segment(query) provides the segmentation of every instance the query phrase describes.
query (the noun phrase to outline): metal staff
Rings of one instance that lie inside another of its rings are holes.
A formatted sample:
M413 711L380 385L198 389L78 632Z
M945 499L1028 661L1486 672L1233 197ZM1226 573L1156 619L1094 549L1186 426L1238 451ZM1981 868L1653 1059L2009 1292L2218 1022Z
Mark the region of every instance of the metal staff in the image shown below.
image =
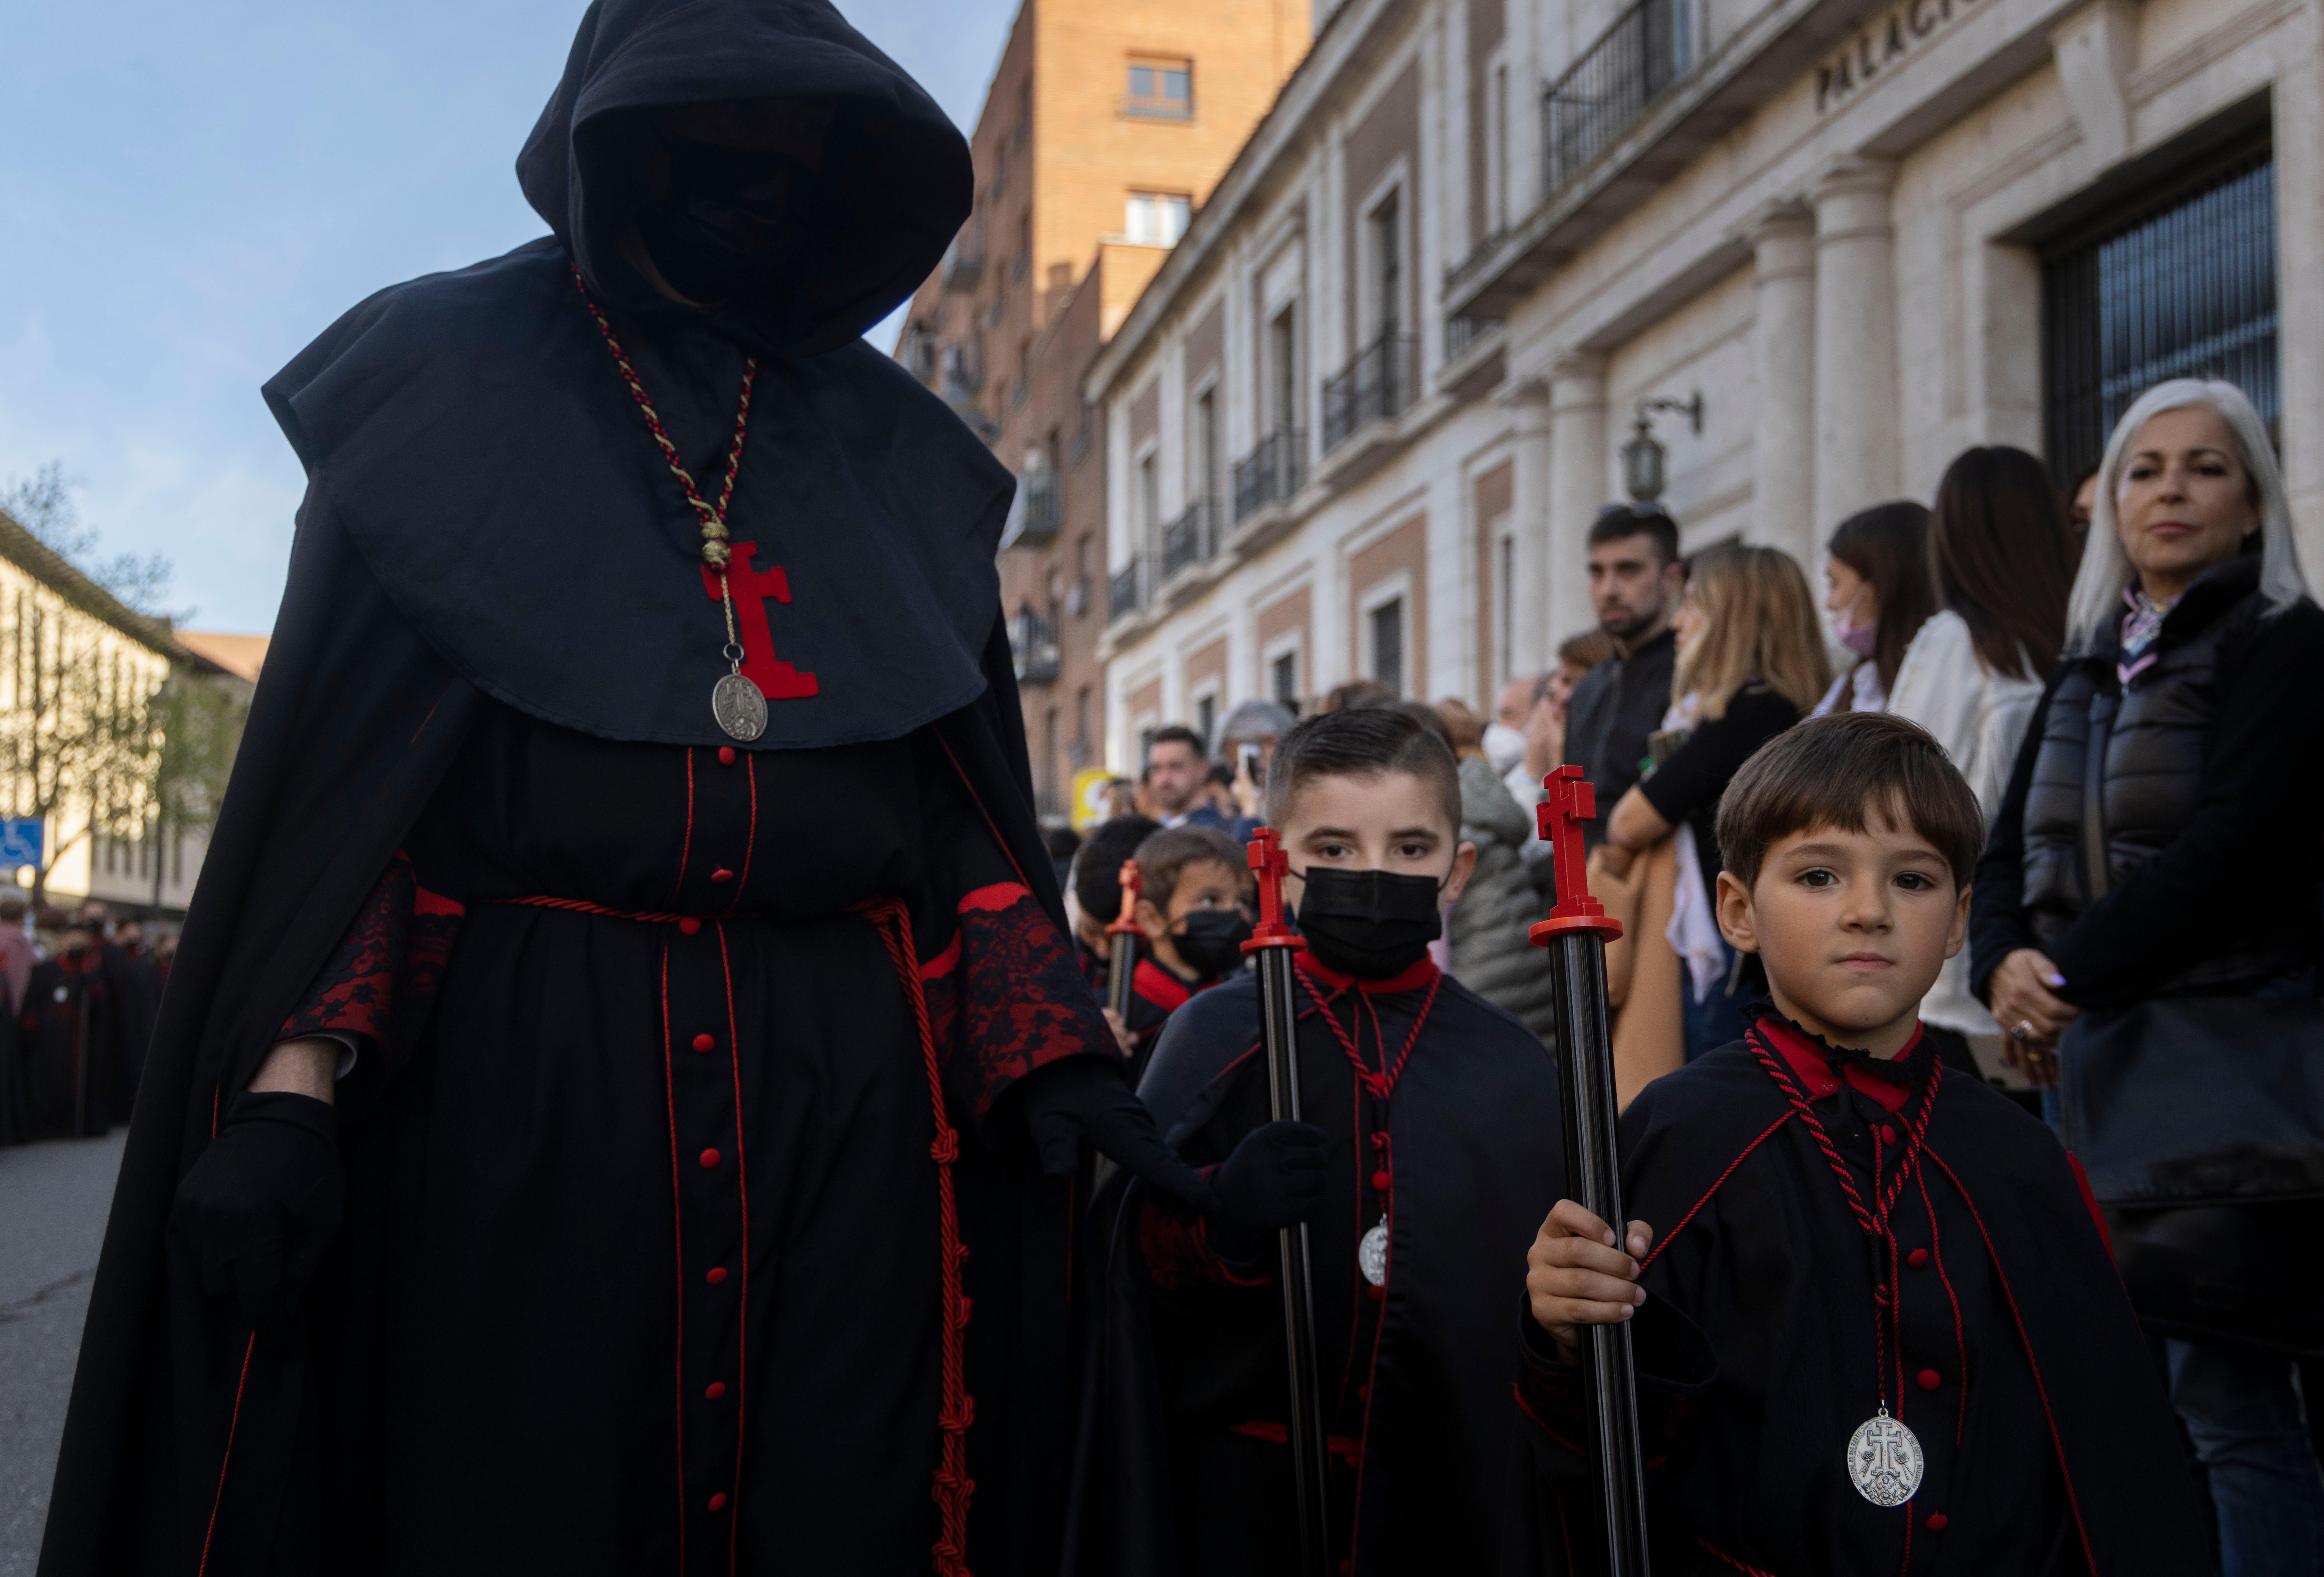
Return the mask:
M1564 764L1543 779L1547 797L1537 807L1540 835L1552 843L1557 899L1549 918L1529 927L1529 940L1550 950L1560 1040L1569 1195L1621 1235L1627 1232L1616 1144L1617 1109L1606 998L1605 945L1622 932L1589 892L1582 824L1595 817L1594 789L1579 766ZM1593 1395L1600 1508L1606 1536L1609 1577L1646 1577L1649 1571L1643 1456L1637 1419L1631 1325L1625 1323L1588 1326L1583 1355Z
M1326 1490L1326 1439L1323 1412L1308 1228L1304 1222L1279 1233L1279 1272L1284 1301L1289 1407L1286 1432L1293 1460L1301 1577L1325 1577L1330 1569L1331 1537ZM1306 945L1283 920L1282 885L1288 862L1272 829L1260 827L1247 848L1250 867L1256 875L1260 917L1242 951L1257 957L1262 1040L1267 1058L1271 1116L1276 1121L1302 1121L1296 1045L1294 953Z
M1108 1004L1128 1025L1133 1001L1137 942L1141 934L1134 919L1134 910L1139 896L1142 876L1135 858L1123 861L1120 874L1120 900L1117 917L1105 927L1109 942Z

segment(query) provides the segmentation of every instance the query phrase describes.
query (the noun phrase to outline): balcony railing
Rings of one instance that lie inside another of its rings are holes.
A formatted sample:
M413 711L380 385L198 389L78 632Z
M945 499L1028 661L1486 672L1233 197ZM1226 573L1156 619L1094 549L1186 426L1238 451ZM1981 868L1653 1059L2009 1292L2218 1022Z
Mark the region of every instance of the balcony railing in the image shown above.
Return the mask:
M1553 198L1603 152L1615 144L1692 68L1691 0L1637 0L1544 93L1545 198Z
M1502 327L1502 319L1490 318L1476 318L1462 316L1444 319L1444 359L1447 364L1459 360L1480 340Z
M947 250L942 267L944 287L947 291L973 292L977 289L982 278L983 260L981 234L973 236L964 230L956 235Z
M1413 392L1414 338L1393 332L1383 334L1358 354L1339 374L1326 381L1323 387L1323 449L1328 455L1367 422L1396 417L1410 403Z
M1142 556L1133 558L1130 566L1110 576L1108 604L1109 621L1119 620L1146 605L1151 592L1151 577L1148 560Z
M1265 439L1247 456L1233 466L1234 519L1238 523L1270 504L1288 499L1296 493L1305 482L1305 434L1300 429L1286 428Z
M1003 550L1017 547L1043 548L1054 541L1061 519L1059 484L1056 473L1044 466L1028 470L1020 479L1019 498L1004 528L1000 548Z
M1218 543L1218 507L1214 501L1205 500L1198 502L1164 529L1160 572L1165 582L1190 565L1207 561L1216 553Z
M1060 654L1056 622L1026 604L1010 622L1010 632L1016 676L1020 684L1053 684L1059 676Z

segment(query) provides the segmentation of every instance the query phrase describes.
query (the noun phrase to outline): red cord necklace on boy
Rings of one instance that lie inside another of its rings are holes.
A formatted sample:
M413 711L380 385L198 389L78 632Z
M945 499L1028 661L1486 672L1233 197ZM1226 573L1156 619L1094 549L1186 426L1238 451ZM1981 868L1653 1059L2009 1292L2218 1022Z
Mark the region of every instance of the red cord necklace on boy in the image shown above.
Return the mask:
M1847 1448L1846 1465L1851 1481L1865 1500L1886 1508L1904 1505L1918 1491L1925 1469L1925 1457L1916 1434L1887 1408L1893 1334L1895 1385L1901 1408L1904 1391L1900 1301L1895 1292L1899 1255L1888 1217L1922 1149L1941 1071L1934 1060L1920 1092L1917 1116L1905 1126L1895 1172L1885 1190L1880 1186L1882 1130L1874 1129L1874 1197L1868 1204L1822 1123L1779 1057L1770 1051L1756 1025L1747 1031L1747 1043L1809 1130L1837 1178L1857 1223L1872 1243L1882 1280L1875 1288L1876 1366L1878 1413L1854 1430Z
M1380 1045L1384 1066L1375 1072L1364 1060L1353 1036L1342 1025L1310 982L1300 981L1350 1062L1359 1086L1376 1099L1381 1109L1383 1130L1373 1136L1374 1148L1382 1153L1372 1179L1375 1192L1382 1196L1382 1215L1359 1242L1358 1266L1372 1288L1384 1287L1388 1272L1389 1224L1386 1208L1388 1192L1393 1179L1388 1133L1385 1130L1386 1111L1397 1081L1416 1047L1434 1005L1443 977L1440 972L1434 976L1404 1044L1392 1063L1387 1061L1385 1042Z
M572 270L576 287L670 471L698 519L703 540L701 572L709 598L724 605L727 640L722 650L731 670L713 686L712 706L715 719L728 735L747 743L761 736L768 722L767 699L812 696L818 693L817 678L775 657L764 600L790 603L787 576L781 567L752 567L757 544L730 541L726 518L742 460L757 360L747 355L725 476L715 507L704 499L680 457L605 313L588 291L576 265ZM739 576L742 596L739 613L733 582Z

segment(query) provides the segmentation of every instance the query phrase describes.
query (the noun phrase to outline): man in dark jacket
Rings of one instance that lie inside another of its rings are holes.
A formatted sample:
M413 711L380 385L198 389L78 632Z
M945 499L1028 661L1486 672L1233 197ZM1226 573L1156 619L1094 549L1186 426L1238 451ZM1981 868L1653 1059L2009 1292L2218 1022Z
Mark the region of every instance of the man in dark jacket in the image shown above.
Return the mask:
M1612 504L1604 508L1589 533L1588 570L1591 598L1601 627L1615 643L1615 655L1583 678L1572 695L1565 760L1582 766L1603 804L1611 805L1639 779L1648 736L1658 728L1669 706L1676 643L1670 623L1686 578L1675 522L1657 507ZM1586 828L1594 847L1603 823L1591 822Z

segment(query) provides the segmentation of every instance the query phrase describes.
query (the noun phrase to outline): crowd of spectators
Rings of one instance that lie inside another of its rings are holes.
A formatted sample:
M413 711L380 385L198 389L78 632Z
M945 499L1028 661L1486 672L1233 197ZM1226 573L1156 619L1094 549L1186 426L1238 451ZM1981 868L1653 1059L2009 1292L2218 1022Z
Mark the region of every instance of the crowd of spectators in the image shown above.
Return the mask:
M2317 999L2323 853L2301 807L2318 779L2324 627L2299 565L2270 438L2247 400L2231 385L2183 379L2153 389L2122 416L2100 465L2063 489L2036 456L2006 446L1970 447L1947 466L1932 499L1887 501L1835 523L1821 558L1821 619L1808 567L1775 548L1722 541L1683 557L1679 523L1655 506L1609 505L1589 532L1586 572L1598 628L1568 638L1549 671L1513 677L1485 706L1451 696L1425 708L1366 679L1337 687L1316 707L1399 706L1425 715L1459 761L1462 839L1477 848L1475 876L1446 915L1439 964L1554 1047L1557 1029L1544 954L1526 936L1551 904L1547 849L1533 825L1544 775L1573 761L1596 786L1600 818L1588 829L1592 890L1626 927L1607 960L1619 1097L1740 1034L1757 961L1729 945L1716 919L1720 855L1714 822L1725 787L1760 746L1810 715L1885 710L1926 729L1969 783L1990 835L1974 884L1971 936L1922 1005L1923 1028L1948 1065L2005 1088L2111 1171L2091 1170L2134 1299L2165 1355L2175 1401L2211 1487L2228 1572L2313 1571L2324 1545L2324 1501L2296 1366L2324 1352L2324 1114L2281 1093L2324 1087L2324 1012ZM1117 784L1117 809L1247 838L1289 708L1257 700L1234 708L1213 742L1181 725L1154 733L1139 780ZM2236 1134L2290 1135L2289 1176L2258 1176L2234 1157ZM2223 1063L2161 1062L2190 1044ZM2150 1133L2176 1125L2182 1139L2159 1156Z
M164 983L176 954L177 931L131 918L116 919L110 905L94 899L70 909L32 903L12 892L0 898L0 990L5 992L6 1012L0 1015L0 1146L51 1139L99 1136L128 1118Z

